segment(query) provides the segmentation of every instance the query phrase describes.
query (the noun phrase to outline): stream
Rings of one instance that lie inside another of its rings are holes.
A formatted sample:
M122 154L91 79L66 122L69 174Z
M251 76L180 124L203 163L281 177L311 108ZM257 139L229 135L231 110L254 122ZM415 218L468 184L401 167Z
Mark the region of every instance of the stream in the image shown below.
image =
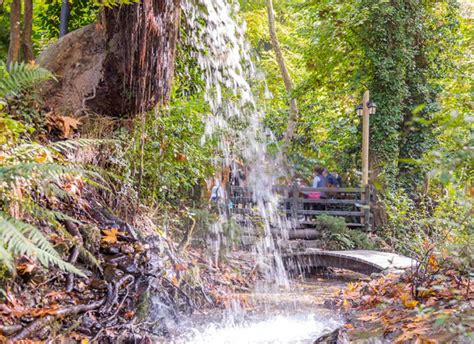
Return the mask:
M312 343L319 337L335 330L344 323L342 316L332 309L325 306L324 301L334 295L349 282L360 278L357 274L347 273L342 275L332 276L328 279L315 277L309 278L304 281L292 281L289 289L270 293L257 291L250 294L235 294L235 300L246 300L244 308L237 306L237 301L231 309L221 310L209 310L203 314L197 314L180 320L171 330L171 338L162 338L156 339L156 343L196 343L217 344L230 343L254 343L258 344L283 343Z

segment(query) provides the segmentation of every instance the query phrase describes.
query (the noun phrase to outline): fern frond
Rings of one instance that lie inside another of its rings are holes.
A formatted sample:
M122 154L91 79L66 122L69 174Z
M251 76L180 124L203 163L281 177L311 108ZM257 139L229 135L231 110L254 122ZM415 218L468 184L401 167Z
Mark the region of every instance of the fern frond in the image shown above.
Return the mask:
M26 200L23 200L21 204L22 210L27 212L37 220L43 220L47 221L50 225L54 227L57 232L60 232L61 235L65 237L79 246L80 253L82 257L93 265L101 269L100 264L93 254L89 251L80 243L75 240L75 237L68 232L60 223L59 221L63 222L67 220L72 222L78 225L82 225L82 223L66 214L59 211L50 210L40 206L34 202Z
M38 66L22 62L20 63L14 63L7 66L4 62L0 62L0 68L6 70L6 77L0 79L0 97L4 97L8 95L16 95L23 89L30 87L39 82L53 78L52 73Z
M62 212L48 209L27 198L23 198L21 201L21 210L25 213L27 213L34 218L40 220L45 220L56 228L61 226L59 221L70 221L78 225L82 225L82 223L76 219Z
M0 246L0 264L5 266L6 267L11 271L14 269L14 263L12 255L6 248L5 249L1 243Z
M83 175L93 179L102 179L99 174L83 168L81 166L72 164L67 165L58 163L41 163L30 162L26 163L22 163L8 166L0 166L0 181L10 182L15 178L21 177L31 179L31 176L34 172L36 175L33 179L38 180L46 181L52 179L59 179L63 176L68 175Z
M94 0L94 1L96 5L110 8L114 6L125 5L129 5L140 1L138 0Z
M10 151L10 155L14 157L18 160L27 159L31 159L35 158L39 154L44 152L55 153L62 157L66 154L88 147L95 146L117 142L116 140L109 140L87 139L69 139L69 140L54 142L46 146L41 144L35 143L24 143L19 145Z
M13 255L25 255L37 258L41 264L47 268L51 265L55 265L60 269L67 272L71 272L83 276L85 276L81 271L69 263L63 260L58 253L44 235L34 226L8 216L0 211L0 245Z
M62 141L58 141L50 144L47 147L59 153L63 154L83 148L100 145L116 143L118 141L114 140L92 139L81 138L79 139L71 139Z

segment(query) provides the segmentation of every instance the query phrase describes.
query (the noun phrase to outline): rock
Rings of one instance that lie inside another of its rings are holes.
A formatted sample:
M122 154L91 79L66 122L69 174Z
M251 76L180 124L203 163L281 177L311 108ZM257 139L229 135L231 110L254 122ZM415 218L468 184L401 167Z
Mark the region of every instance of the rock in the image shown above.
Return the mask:
M110 282L113 281L118 281L122 276L123 278L124 273L123 271L116 268L108 264L104 270L104 276L105 280Z
M133 247L134 246L128 245L123 245L120 247L120 251L125 254L131 254L135 253L135 251Z
M382 273L372 273L370 276L371 279L377 279L383 276Z
M134 260L133 258L128 257L129 259L119 262L118 267L120 269L126 273L130 274L134 274L138 272L138 266Z
M102 290L106 289L107 288L107 284L104 280L98 279L91 279L89 283L89 284L93 289Z
M313 344L323 343L326 344L342 344L349 343L349 341L347 335L343 329L342 328L338 328L335 330L325 335L321 336L314 341Z
M102 253L103 253L107 255L114 255L119 253L120 252L120 248L119 247L114 245L115 246L106 246L101 249Z
M337 303L335 299L325 299L323 305L324 303L324 306L331 309L335 307Z

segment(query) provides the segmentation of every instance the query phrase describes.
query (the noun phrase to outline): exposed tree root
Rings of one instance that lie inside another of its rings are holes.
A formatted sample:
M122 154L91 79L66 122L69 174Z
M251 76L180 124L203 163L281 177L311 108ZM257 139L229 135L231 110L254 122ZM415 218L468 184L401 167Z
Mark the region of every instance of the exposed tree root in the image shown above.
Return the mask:
M90 311L98 308L105 302L103 300L83 305L79 305L61 309L57 311L54 315L49 315L38 319L34 321L27 326L18 333L8 339L8 343L12 343L32 336L39 330L56 319L56 318L69 316Z

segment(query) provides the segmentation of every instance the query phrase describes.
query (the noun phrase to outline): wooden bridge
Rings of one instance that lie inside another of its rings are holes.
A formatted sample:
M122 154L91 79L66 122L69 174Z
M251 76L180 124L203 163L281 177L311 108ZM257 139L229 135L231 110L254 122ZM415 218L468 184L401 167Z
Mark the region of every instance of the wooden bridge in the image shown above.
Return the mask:
M370 203L371 203L372 193L370 187L362 188L315 188L301 187L296 184L292 186L275 186L273 191L281 196L280 207L281 211L286 214L292 225L292 229L299 229L314 228L316 224L316 217L323 214L331 216L340 217L344 218L347 226L351 228L358 227L367 230L371 230L372 217ZM231 214L238 214L247 215L252 214L252 209L255 205L253 198L248 189L240 187L231 186L228 190L228 198L232 203ZM310 198L309 196L318 192L321 196L320 198ZM304 236L302 232L299 234Z
M393 253L366 250L330 251L318 249L319 230L317 226L317 217L324 214L344 218L348 227L372 230L372 224L371 204L372 194L369 187L365 188L314 188L300 187L296 184L290 187L282 186L275 186L273 191L281 196L279 207L282 214L286 216L291 224L286 242L286 247L281 246L284 252L282 259L289 273L306 273L320 267L332 267L345 269L367 274L378 272L389 269L398 270L412 267L416 262L410 258ZM251 217L255 203L249 190L241 187L232 187L228 188L229 201L233 203L229 210L231 215L238 215L242 221L247 217ZM318 198L310 198L310 193L317 192L324 197ZM274 232L278 236L278 229Z

